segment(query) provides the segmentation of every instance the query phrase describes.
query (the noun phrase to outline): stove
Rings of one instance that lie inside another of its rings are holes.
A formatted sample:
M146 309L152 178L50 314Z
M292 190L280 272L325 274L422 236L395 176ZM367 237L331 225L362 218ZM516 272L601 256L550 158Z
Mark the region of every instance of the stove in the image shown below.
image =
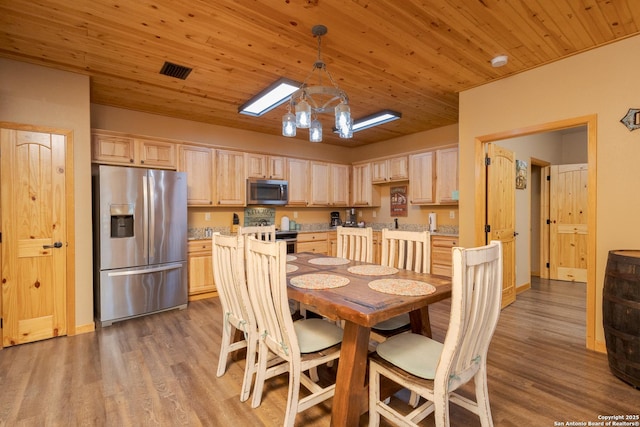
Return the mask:
M244 226L270 226L275 224L275 208L266 208L253 207L249 208L245 208L244 217ZM281 230L276 230L276 240L282 240L287 242L287 253L292 253L296 252L297 236L297 231Z

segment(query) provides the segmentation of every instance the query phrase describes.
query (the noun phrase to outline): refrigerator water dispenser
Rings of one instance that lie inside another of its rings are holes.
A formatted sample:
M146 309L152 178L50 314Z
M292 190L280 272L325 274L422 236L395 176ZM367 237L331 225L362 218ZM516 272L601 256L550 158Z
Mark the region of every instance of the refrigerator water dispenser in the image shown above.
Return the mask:
M111 223L111 238L119 238L134 237L134 205L128 204L122 204L118 205L110 205Z

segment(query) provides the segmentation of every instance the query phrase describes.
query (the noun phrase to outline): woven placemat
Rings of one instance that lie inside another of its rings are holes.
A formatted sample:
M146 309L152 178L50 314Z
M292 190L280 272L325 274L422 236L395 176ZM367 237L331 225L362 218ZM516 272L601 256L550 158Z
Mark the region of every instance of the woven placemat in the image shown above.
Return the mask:
M345 258L329 257L321 257L317 258L313 258L308 260L309 263L317 265L341 265L350 263L351 261Z
M289 262L294 261L298 258L296 256L292 255L286 255L286 261Z
M348 268L349 272L354 274L375 276L382 275L391 275L397 273L399 269L392 267L388 266L376 265L360 265L358 266L353 266Z
M435 292L436 288L432 285L425 282L405 279L380 279L369 282L368 286L372 289L381 292L389 294L408 296L419 296L428 295Z
M291 277L290 284L298 288L309 289L316 289L314 290L335 288L344 286L349 283L349 279L345 277L331 274L321 274L316 273L312 274L306 274L292 278Z
M297 271L299 268L298 266L291 264L286 264L286 272L289 273Z

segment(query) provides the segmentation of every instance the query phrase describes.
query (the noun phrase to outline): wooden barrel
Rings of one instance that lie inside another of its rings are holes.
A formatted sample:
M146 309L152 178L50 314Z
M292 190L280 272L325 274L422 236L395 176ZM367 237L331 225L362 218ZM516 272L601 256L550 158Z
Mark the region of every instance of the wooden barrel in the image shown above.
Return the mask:
M621 379L637 388L640 388L640 250L617 250L609 252L606 269L603 297L603 322L609 365L612 373Z

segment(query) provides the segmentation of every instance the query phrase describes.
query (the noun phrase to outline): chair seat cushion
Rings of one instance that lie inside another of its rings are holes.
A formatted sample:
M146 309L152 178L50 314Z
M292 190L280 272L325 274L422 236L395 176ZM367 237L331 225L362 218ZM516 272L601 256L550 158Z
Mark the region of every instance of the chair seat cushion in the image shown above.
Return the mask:
M319 351L335 345L341 342L343 337L343 330L333 323L321 319L314 318L310 319L305 319L293 322L294 327L298 341L301 353L310 353Z
M378 345L376 351L380 357L398 367L412 374L421 378L430 380L434 379L439 359L443 348L443 344L422 335L411 333L406 333L391 337Z
M391 331L399 328L404 327L410 324L410 319L409 314L403 314L384 321L375 324L372 328L377 330L386 331Z

